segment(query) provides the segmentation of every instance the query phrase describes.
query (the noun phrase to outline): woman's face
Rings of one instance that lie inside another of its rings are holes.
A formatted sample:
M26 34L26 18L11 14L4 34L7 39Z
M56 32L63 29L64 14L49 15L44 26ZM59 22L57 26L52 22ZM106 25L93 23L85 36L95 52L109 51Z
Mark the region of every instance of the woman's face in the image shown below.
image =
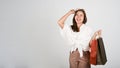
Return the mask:
M82 24L84 19L84 15L82 11L79 11L76 13L75 20L77 24L78 26L78 24Z

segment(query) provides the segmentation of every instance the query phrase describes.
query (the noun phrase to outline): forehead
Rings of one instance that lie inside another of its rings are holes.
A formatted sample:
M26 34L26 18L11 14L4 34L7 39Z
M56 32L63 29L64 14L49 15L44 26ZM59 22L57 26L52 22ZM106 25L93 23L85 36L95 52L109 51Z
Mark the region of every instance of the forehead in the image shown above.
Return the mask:
M81 11L77 11L76 15L77 14L83 14L83 12Z

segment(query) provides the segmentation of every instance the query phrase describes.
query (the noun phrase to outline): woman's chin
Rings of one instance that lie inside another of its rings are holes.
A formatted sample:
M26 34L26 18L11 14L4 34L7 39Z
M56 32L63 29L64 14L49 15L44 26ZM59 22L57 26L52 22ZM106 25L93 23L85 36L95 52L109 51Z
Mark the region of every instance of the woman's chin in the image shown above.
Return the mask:
M77 22L78 25L82 24L82 22Z

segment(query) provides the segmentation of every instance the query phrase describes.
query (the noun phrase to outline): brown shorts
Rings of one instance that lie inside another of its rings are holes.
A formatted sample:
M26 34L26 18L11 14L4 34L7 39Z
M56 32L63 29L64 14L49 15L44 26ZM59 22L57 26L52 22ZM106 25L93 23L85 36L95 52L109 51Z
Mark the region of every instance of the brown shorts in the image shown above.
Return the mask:
M70 68L91 68L89 60L90 59L90 55L89 51L83 51L83 57L80 57L80 54L77 48L76 51L71 52L73 53L70 52L69 62L70 64Z

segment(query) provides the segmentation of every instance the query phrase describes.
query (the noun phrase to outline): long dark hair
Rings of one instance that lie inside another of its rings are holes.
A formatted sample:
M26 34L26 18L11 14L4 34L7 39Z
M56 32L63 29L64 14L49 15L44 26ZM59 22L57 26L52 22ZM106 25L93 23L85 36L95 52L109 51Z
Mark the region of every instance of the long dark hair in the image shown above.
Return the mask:
M84 16L84 19L82 23L85 24L86 24L87 20L86 14L84 10L85 9L78 9L77 11L76 9L73 19L73 25L71 25L72 30L75 32L79 32L79 27L78 29L77 24L75 20L75 17L78 11L79 11L83 12Z

